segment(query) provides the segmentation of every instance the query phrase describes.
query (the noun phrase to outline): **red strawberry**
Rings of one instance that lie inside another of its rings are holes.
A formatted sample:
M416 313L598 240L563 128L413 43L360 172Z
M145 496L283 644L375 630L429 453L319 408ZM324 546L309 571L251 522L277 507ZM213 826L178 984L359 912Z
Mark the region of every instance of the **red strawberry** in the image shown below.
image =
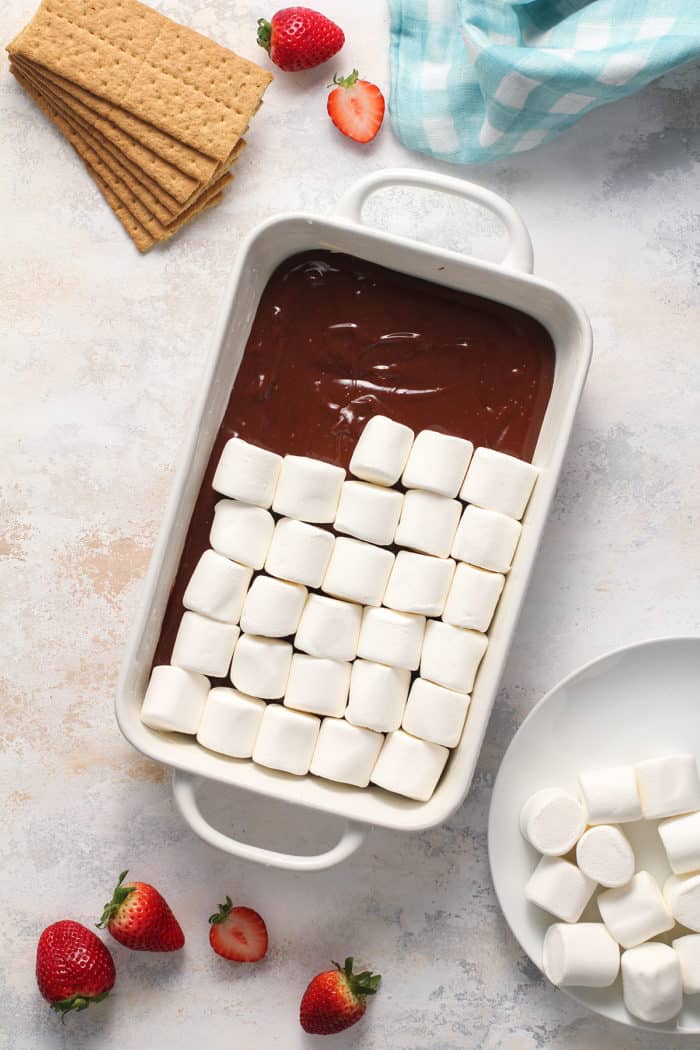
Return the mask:
M260 46L267 50L273 63L284 71L295 72L315 67L327 61L341 49L345 40L344 34L340 27L323 15L309 8L297 6L283 9L277 12L269 22L265 19L259 19L257 41Z
M177 950L183 947L185 940L183 932L166 901L153 886L142 882L134 882L122 885L127 873L126 869L120 875L111 900L105 906L98 927L106 926L113 937L126 947L136 950L165 952Z
M77 922L70 920L62 920L47 927L42 933L37 946L36 965L36 978L41 995L50 1003L52 1008L63 1015L73 1009L79 1011L87 1008L91 1003L100 1001L108 995L115 982L115 966L110 952L100 939L89 929Z
M257 962L265 956L268 946L268 933L264 921L256 911L246 907L233 908L231 898L227 895L225 903L219 906L219 911L209 918L210 927L209 938L211 946L215 952L227 960L239 962Z
M365 1013L367 996L376 994L381 978L367 971L356 975L352 972L353 958L347 958L343 969L335 962L335 969L321 973L312 979L303 996L300 1007L300 1024L307 1033L324 1035L340 1032L355 1024Z
M337 87L328 95L327 110L334 125L346 136L356 141L364 143L373 139L381 126L385 110L385 99L377 86L365 80L358 80L358 72L355 68L349 76L345 78L334 76L333 83Z

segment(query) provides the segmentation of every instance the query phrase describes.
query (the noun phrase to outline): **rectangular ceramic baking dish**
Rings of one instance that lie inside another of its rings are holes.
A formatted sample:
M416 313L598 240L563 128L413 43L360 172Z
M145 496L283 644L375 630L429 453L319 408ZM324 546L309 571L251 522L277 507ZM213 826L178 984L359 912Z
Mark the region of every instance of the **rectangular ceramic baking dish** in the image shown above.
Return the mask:
M532 276L532 249L529 235L518 213L502 198L481 187L453 177L402 170L381 172L361 180L340 202L337 218L327 219L305 214L291 214L271 219L252 232L242 246L227 289L225 308L214 336L214 346L158 541L153 555L118 684L116 715L122 733L140 752L174 768L173 786L178 807L196 832L212 844L238 856L300 870L327 867L349 855L359 845L371 824L408 832L424 829L446 820L460 804L468 791L559 474L591 356L591 329L583 311L555 287ZM315 248L338 250L382 266L515 307L539 320L549 332L555 345L555 379L533 459L542 471L526 514L516 559L490 632L490 644L479 671L462 740L453 753L432 799L416 803L376 788L356 789L309 776L298 778L207 751L189 737L152 731L141 722L139 715L168 597L176 574L190 518L217 431L222 419L263 289L277 265L292 254ZM361 208L372 192L398 185L437 190L475 202L495 214L505 225L509 243L505 258L496 265L363 226ZM287 855L234 840L211 826L200 813L196 791L203 777L285 802L332 813L346 821L340 840L329 852L314 856Z

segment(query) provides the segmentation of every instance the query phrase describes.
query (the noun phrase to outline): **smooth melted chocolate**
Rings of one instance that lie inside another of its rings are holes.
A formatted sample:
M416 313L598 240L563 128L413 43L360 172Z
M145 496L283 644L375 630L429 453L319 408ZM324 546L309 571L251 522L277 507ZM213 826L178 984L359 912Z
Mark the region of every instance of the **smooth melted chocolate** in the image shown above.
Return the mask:
M468 438L476 446L483 445L531 460L551 391L554 371L554 346L544 326L516 309L392 271L343 254L317 249L293 256L277 267L262 295L249 339L194 510L174 587L168 605L153 663L168 663L182 612L182 595L195 565L207 546L217 496L210 484L223 444L234 435L283 455L287 453L312 456L347 468L352 450L368 418L382 413L417 430L428 428Z

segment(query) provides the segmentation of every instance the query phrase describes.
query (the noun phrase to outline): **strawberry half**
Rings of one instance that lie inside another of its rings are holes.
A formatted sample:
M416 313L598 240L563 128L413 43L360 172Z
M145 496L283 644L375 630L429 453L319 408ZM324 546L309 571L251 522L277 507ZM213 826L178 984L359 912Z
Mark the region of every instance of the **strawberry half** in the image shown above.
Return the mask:
M135 950L166 952L178 950L183 947L185 940L182 929L162 895L152 885L141 882L123 884L127 873L126 869L120 875L111 900L106 903L98 927L106 927L115 939L128 948Z
M335 969L318 974L309 984L303 996L300 1007L300 1024L307 1033L324 1035L337 1033L354 1025L365 1014L368 996L376 994L381 977L366 970L356 975L353 972L353 958L346 958L343 969L335 962Z
M103 1000L109 993L115 982L115 966L109 950L92 931L81 924L71 920L61 920L49 926L42 932L37 946L36 965L36 978L41 995L50 1003L52 1008L63 1015L72 1010L82 1011L91 1004Z
M385 99L377 86L368 81L358 79L359 73L355 68L350 75L345 78L334 76L333 83L337 87L328 95L327 110L333 123L343 134L357 142L365 143L371 141L376 135L382 123L385 110Z
M341 49L345 41L344 33L340 27L325 16L309 8L297 6L283 9L277 12L270 21L258 19L257 43L267 51L273 63L284 71L295 72L315 67L327 61Z
M245 907L233 907L231 898L227 895L225 903L219 906L219 910L209 918L210 927L209 938L211 947L217 954L230 961L241 962L257 962L265 956L268 946L268 932L263 919L255 910Z

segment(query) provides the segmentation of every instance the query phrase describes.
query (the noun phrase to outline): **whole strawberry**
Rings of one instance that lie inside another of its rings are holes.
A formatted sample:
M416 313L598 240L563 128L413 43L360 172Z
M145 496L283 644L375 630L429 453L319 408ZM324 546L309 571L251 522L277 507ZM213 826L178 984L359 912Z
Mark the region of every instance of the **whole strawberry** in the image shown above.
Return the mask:
M153 886L142 882L123 883L127 873L126 869L120 875L111 900L105 906L98 927L106 927L115 939L129 949L160 952L168 952L182 948L185 941L183 931L163 897Z
M300 1007L300 1024L307 1033L324 1035L337 1033L354 1025L366 1013L366 996L375 995L382 977L367 971L353 975L353 958L347 958L343 968L333 962L335 969L318 974L309 984L303 996Z
M317 66L327 61L341 49L345 40L344 34L340 27L325 16L309 8L296 6L283 9L277 12L270 21L258 19L257 43L267 51L273 63L284 71L297 72Z
M42 932L37 946L36 965L36 978L41 995L50 1003L52 1008L63 1015L72 1010L85 1010L90 1004L104 1000L115 983L115 966L110 952L100 939L89 929L77 922L70 920L62 920L49 926Z
M227 895L225 903L219 906L219 910L209 917L210 928L209 937L211 947L217 954L230 961L239 962L257 962L265 956L268 946L268 934L264 919L255 911L247 907L233 907L231 898Z

